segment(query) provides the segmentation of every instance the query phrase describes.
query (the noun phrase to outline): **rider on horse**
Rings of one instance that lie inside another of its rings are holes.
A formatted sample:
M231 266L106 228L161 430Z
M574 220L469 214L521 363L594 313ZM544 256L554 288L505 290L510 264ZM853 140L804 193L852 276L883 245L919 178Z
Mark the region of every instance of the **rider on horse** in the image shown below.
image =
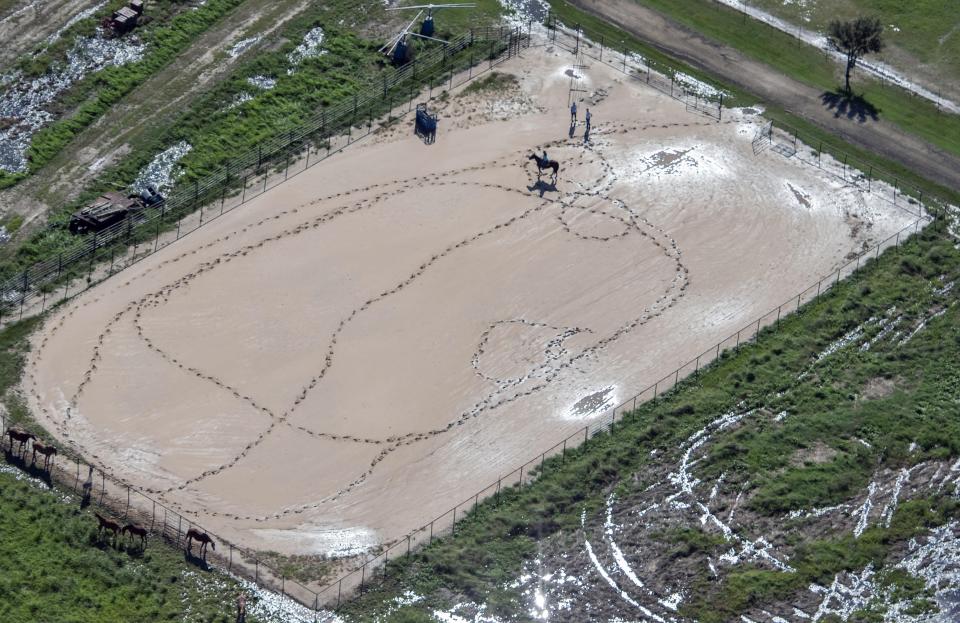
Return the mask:
M542 164L543 163L544 167L548 165L549 161L547 153L545 149L544 148L541 160Z

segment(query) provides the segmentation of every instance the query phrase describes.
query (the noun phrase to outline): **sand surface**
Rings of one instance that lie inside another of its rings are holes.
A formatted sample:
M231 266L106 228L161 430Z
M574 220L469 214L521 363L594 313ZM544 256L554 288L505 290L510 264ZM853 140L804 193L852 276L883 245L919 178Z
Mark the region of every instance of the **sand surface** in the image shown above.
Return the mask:
M581 127L568 139L568 69L573 59L549 48L532 50L502 66L520 79L520 88L450 98L443 106L437 143L424 146L406 124L328 160L75 298L52 315L36 336L24 388L37 415L61 440L75 445L91 462L156 495L213 532L247 546L294 554L353 554L398 537L438 515L817 280L860 250L915 220L915 216L807 165L769 150L754 154L751 142L762 120L751 111L731 111L718 123L603 65L589 66L581 83L595 97L592 142L584 144ZM544 147L562 164L558 182L538 184L528 152Z

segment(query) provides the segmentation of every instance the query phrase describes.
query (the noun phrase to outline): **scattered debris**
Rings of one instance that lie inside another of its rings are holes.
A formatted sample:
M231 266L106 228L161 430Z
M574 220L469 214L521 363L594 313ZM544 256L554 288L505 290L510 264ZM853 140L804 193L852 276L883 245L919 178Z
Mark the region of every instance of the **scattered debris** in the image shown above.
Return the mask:
M321 47L325 37L323 29L319 26L312 29L305 35L302 43L294 50L288 54L288 60L291 66L288 70L288 75L292 75L303 60L323 55L328 52Z
M160 153L145 167L141 170L136 180L131 187L135 193L139 193L152 187L161 193L166 194L173 186L179 174L176 169L180 160L193 148L188 142L181 141Z
M52 70L36 79L29 79L18 70L0 77L0 82L7 87L0 97L0 119L5 119L5 127L0 132L0 170L16 173L26 171L28 166L27 151L33 136L37 130L54 120L54 116L46 108L73 85L90 74L110 66L119 66L139 61L143 56L146 45L133 38L109 39L101 29L94 37L78 37L68 54L66 64L58 64Z
M250 85L260 89L267 90L273 89L277 83L277 79L266 76L259 75L255 76L247 77L247 81Z

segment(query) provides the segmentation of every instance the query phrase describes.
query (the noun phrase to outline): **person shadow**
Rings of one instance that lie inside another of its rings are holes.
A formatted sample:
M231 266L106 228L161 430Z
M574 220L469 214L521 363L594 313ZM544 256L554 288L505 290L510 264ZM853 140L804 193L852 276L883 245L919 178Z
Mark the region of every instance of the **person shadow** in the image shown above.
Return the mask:
M843 89L838 89L834 91L825 91L820 97L822 104L829 110L833 111L835 118L845 117L863 124L868 120L877 121L879 116L879 110L860 95L856 95Z
M572 121L569 128L568 135L569 138L573 138L575 133L576 123L575 121Z
M94 470L93 466L89 466L89 469L87 478L82 484L83 493L80 504L80 509L85 509L90 505L91 501L93 486L93 480Z
M542 180L538 180L532 185L526 187L529 192L537 192L540 198L543 198L546 192L558 192L555 182L546 182Z

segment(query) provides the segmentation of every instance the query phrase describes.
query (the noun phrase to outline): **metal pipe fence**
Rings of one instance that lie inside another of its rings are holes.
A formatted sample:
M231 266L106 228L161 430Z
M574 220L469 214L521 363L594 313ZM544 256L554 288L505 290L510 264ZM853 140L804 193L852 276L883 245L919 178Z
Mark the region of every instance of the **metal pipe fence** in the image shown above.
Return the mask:
M383 72L358 93L320 111L297 128L268 140L207 175L180 183L165 201L121 222L78 239L76 245L47 260L36 262L0 285L0 327L69 298L252 199L412 111L414 99L425 90L431 98L435 89L453 89L519 54L530 42L530 29L491 27L475 28L440 47L426 51L409 64Z
M483 502L497 507L507 495L531 484L549 469L562 469L568 452L587 442L598 434L611 431L614 425L646 402L659 400L679 387L687 378L698 376L705 368L750 344L758 342L765 334L778 330L784 317L790 313L799 312L804 305L817 301L843 280L853 276L889 248L898 248L912 235L919 233L922 224L930 223L932 219L922 216L915 221L859 255L805 289L718 342L634 395L608 410L601 417L577 429L496 481L467 497L444 513L393 542L383 551L368 557L358 568L316 592L319 602L335 609L350 595L370 590L391 574L390 563L439 537L456 536L458 523L485 509Z
M685 104L688 111L694 111L719 121L722 117L724 96L721 92L710 89L704 84L689 80L678 79L679 74L673 68L633 52L624 44L606 40L604 35L594 32L579 25L568 27L551 14L546 23L549 42L572 53L593 59L621 72L634 80L640 81Z

